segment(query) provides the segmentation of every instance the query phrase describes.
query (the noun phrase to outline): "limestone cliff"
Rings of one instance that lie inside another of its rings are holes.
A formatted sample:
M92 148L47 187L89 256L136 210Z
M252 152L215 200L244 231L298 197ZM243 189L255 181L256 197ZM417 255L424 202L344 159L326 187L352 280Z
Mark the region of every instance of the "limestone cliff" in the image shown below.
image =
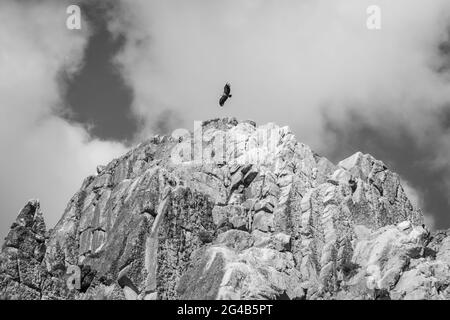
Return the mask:
M226 118L203 122L192 136L186 133L170 137L157 135L105 166L99 166L96 174L85 179L80 189L70 201L60 221L53 230L46 230L38 200L29 201L19 215L6 238L0 257L0 297L7 299L322 299L450 299L450 237L446 231L430 235L422 221L422 213L410 203L401 185L399 176L388 169L385 164L369 155L357 153L335 165L296 140L289 128L270 124L258 126L253 122Z

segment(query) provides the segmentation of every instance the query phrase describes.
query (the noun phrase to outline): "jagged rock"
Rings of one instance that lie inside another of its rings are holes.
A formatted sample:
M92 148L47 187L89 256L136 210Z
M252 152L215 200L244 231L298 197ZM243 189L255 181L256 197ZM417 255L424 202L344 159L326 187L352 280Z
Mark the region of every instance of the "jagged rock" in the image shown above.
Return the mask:
M9 299L40 299L40 283L45 276L45 269L42 263L46 249L45 242L46 229L45 224L38 200L30 200L20 212L5 240L0 255L0 295L6 296Z
M254 217L253 223L252 230L259 230L265 232L270 232L274 231L274 229L273 214L268 213L263 211L259 211L261 212L256 213Z
M282 252L291 250L291 236L283 233L279 233L269 234L265 232L261 232L260 230L254 230L252 233L252 237L254 240L254 247L264 247L276 250Z
M231 224L234 229L239 229L246 230L247 228L248 220L246 212L243 206L237 205L229 205L227 206L215 206L212 213L214 224L219 228L227 224Z
M0 252L0 297L15 299L106 299L110 300L205 299L449 299L450 232L442 231L432 234L423 226L423 214L411 204L404 191L398 175L390 171L384 163L367 154L357 153L335 165L298 141L288 127L280 127L272 123L260 126L250 121L239 122L234 118L206 120L194 134L204 134L201 146L188 134L178 137L156 136L142 143L123 156L97 168L97 175L88 176L69 202L61 219L51 231L47 232L38 201L34 200L27 203L12 226ZM191 152L183 153L183 163L176 162L171 153L184 145L198 152L193 159L188 159ZM69 270L80 269L80 288L68 288ZM213 150L214 143L223 138L227 150Z
M97 174L101 174L105 169L106 167L103 165L98 165L96 168Z
M274 299L285 294L291 299L304 297L304 293L299 281L299 276L291 253L283 253L272 249L251 247L242 251L237 251L219 246L214 246L199 253L203 260L195 259L190 269L181 280L178 290L182 298L191 299Z

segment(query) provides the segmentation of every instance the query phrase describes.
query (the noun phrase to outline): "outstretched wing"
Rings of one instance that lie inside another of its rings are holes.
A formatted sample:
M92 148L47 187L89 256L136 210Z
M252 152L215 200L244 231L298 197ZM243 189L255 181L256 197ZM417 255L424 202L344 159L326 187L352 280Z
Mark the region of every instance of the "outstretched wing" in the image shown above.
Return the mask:
M229 95L231 91L230 85L231 84L227 83L224 88L224 95L228 95L227 96Z
M219 105L222 106L223 106L227 99L228 99L228 95L224 94L223 94L220 99L219 101Z

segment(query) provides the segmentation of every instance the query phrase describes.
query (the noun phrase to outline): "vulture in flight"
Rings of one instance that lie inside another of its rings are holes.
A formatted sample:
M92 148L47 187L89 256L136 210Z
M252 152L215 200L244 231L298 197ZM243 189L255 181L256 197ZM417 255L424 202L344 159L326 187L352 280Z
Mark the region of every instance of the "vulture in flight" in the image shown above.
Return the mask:
M229 83L226 83L223 94L220 99L219 102L219 104L222 108L227 99L232 97L231 93L230 95L231 90L230 85Z

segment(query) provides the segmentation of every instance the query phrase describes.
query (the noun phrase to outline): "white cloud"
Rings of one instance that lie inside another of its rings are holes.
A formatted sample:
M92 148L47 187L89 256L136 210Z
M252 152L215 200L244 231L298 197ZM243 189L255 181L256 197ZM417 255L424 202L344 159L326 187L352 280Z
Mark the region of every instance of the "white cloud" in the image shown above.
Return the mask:
M260 122L274 121L291 125L302 140L318 148L326 148L320 135L323 126L321 112L323 106L327 105L329 114L337 121L345 115L343 108L356 105L370 117L381 108L395 113L399 117L404 117L407 110L408 121L420 122L418 110L425 106L432 108L450 99L450 87L446 79L433 71L439 62L436 52L437 44L445 38L446 25L450 14L450 2L443 0L428 2L417 0L376 1L382 10L382 30L370 32L366 27L366 9L373 2L357 0L271 1L188 1L122 0L121 22L112 24L112 29L126 34L128 42L118 59L130 84L135 92L134 109L151 122L162 109L170 108L185 116L185 125L192 126L193 120L232 115L241 118L252 118ZM226 80L231 82L234 96L224 109L217 108L217 99Z
M0 71L0 146L1 150L0 163L0 201L1 205L0 226L0 236L4 236L18 212L29 198L39 198L47 223L50 227L60 218L69 199L81 185L84 177L95 172L95 165L109 161L124 152L124 147L119 144L92 140L83 128L71 124L54 115L55 111L64 109L59 94L58 73L63 67L73 72L81 62L89 31L86 24L81 31L69 31L65 26L67 4L62 1L29 1L0 1L0 20L2 24L0 31Z

